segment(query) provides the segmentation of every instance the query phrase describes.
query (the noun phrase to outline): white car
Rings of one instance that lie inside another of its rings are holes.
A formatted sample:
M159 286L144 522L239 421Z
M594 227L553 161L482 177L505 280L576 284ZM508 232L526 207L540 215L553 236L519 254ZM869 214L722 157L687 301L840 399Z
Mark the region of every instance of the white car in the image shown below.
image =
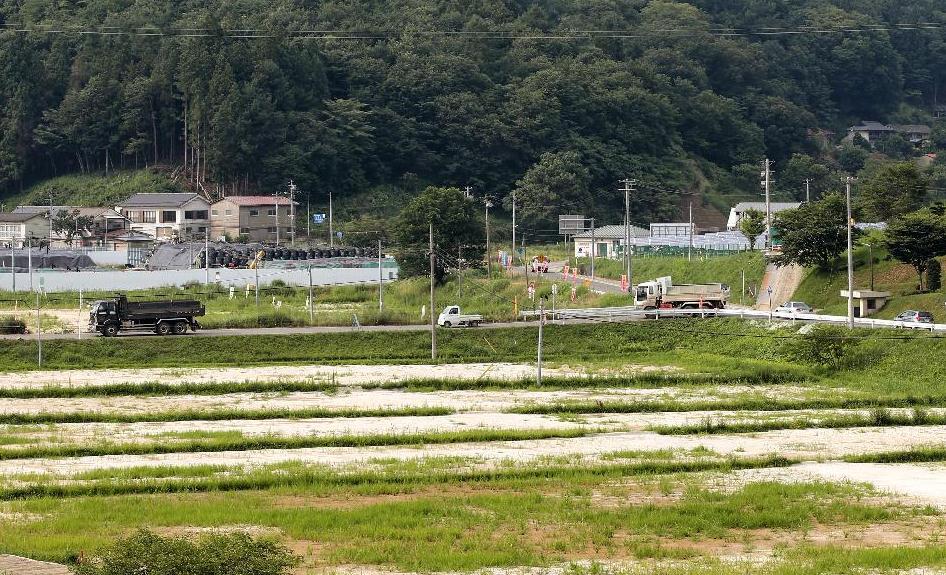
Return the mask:
M813 309L806 303L799 301L790 301L782 304L773 311L774 314L781 315L793 316L797 314L805 314L812 313Z

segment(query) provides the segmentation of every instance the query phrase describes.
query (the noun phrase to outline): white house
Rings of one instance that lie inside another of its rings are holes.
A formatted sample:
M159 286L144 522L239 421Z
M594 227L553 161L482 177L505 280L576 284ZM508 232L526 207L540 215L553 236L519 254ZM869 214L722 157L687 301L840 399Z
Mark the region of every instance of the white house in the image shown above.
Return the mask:
M622 223L618 225L608 225L597 228L592 232L591 230L580 233L574 236L575 250L575 257L587 257L592 251L592 236L595 244L594 256L601 258L617 258L623 256L624 250L625 227ZM636 226L630 226L631 239L650 237L650 231Z
M29 239L35 247L39 240L46 240L49 236L49 222L44 213L0 213L0 246L20 248L27 244Z
M731 210L727 224L727 229L731 231L737 230L738 225L745 211L752 209L757 210L764 214L766 211L766 206L765 202L739 202ZM770 213L773 215L781 211L799 208L801 202L771 202L770 207Z
M210 223L209 215L210 203L196 193L137 193L115 207L116 211L129 219L131 229L149 234L158 240L167 240L175 237L184 239L201 238L208 232Z

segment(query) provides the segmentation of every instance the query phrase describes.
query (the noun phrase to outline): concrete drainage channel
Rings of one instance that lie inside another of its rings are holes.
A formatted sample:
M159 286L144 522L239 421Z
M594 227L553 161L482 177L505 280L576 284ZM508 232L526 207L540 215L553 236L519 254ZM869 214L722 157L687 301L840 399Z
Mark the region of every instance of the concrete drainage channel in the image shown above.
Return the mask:
M0 555L0 574L7 575L69 575L72 573L69 568L61 564L39 561L12 555Z

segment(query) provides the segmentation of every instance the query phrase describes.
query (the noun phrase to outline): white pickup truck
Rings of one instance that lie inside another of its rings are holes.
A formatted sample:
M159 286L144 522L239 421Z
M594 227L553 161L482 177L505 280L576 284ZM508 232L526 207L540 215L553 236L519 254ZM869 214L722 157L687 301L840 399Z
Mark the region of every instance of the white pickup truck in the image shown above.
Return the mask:
M460 306L452 305L446 307L440 314L438 318L438 325L444 327L464 326L473 327L478 325L484 321L482 315L474 314L461 314Z

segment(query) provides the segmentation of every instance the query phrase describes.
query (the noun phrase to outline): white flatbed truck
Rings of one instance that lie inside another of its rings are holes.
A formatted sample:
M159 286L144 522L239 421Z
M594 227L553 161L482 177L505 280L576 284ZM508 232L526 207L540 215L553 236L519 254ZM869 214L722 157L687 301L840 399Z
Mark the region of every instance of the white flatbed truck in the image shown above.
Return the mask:
M670 276L665 276L652 281L642 282L637 285L635 291L635 306L645 309L722 309L726 307L730 293L730 287L726 284L719 283L703 284L686 284L674 285Z
M453 305L446 307L440 314L437 322L440 327L473 327L477 326L484 321L482 315L476 314L462 314L459 306Z

